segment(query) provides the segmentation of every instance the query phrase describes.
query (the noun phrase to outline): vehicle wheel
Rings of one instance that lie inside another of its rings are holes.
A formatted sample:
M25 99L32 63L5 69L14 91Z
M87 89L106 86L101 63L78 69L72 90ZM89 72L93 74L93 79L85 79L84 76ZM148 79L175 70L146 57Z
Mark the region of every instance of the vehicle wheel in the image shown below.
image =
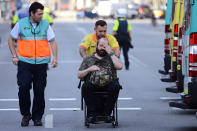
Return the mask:
M85 121L85 125L88 129L90 125L90 124L86 122Z
M112 121L112 127L115 128L116 126L116 122L114 121Z
M118 122L116 120L115 125L118 126Z

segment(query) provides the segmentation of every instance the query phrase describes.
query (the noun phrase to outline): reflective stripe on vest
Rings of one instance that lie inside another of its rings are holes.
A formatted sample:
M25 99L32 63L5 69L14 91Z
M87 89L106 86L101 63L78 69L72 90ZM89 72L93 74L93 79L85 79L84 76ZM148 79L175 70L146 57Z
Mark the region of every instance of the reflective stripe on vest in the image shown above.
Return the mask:
M40 64L49 63L50 61L50 49L49 44L47 40L47 32L49 24L46 20L42 20L37 26L34 30L33 26L28 18L25 18L19 21L20 32L19 36L17 49L17 53L19 57L19 60L29 63L34 64ZM32 31L32 29L38 33L34 34Z

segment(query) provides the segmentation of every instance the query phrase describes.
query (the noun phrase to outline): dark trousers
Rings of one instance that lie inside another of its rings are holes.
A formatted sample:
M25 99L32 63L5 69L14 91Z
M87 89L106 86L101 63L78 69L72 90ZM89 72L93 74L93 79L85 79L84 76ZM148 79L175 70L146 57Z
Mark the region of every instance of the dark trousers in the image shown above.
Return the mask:
M47 70L47 65L49 64L31 64L20 61L19 61L18 65L17 82L19 87L18 98L19 96L19 101L20 111L22 115L31 115L30 110L31 104L31 100L30 91L32 87L32 83L33 85L33 90L34 94L32 110L32 119L35 120L41 120L44 113L45 106L44 91L46 86Z
M129 66L129 57L128 56L129 46L125 45L124 46L120 45L120 48L123 52L124 59L125 63L125 67L128 68Z
M82 94L84 98L85 102L87 106L88 111L88 115L97 115L99 109L100 112L100 108L103 106L99 106L103 104L104 106L102 110L103 110L104 115L110 115L112 111L117 100L120 88L119 82L117 81L112 82L106 86L102 87L96 87L92 84L89 82L87 81L83 83L82 90ZM94 92L107 92L107 94L104 102L102 98L97 95L94 94Z

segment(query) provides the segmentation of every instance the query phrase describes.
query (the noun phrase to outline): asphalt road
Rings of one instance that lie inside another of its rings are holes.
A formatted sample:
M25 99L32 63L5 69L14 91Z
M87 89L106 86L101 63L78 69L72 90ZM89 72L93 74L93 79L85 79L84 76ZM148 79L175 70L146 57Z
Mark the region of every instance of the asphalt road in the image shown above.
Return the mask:
M46 106L45 113L43 117L44 126L40 127L34 127L31 121L29 126L24 128L20 127L21 116L19 111L17 94L18 90L16 78L17 67L12 64L11 57L7 43L7 39L9 35L10 29L8 24L0 24L0 35L1 39L0 48L0 131L32 131L36 130L43 131L47 130L64 131L102 130L131 131L197 131L197 121L195 116L196 110L184 110L168 107L168 101L175 99L180 98L180 94L166 93L165 88L176 84L174 83L162 83L160 80L161 75L156 71L163 67L163 52L164 22L160 23L157 27L153 27L148 20L144 21L130 21L132 28L132 34L134 49L129 51L130 67L130 71L124 70L118 71L118 75L123 88L120 93L118 103L118 113L119 125L116 129L112 128L111 124L103 124L91 125L89 130L84 125L84 115L83 111L80 111L80 91L77 87L79 81L77 77L77 72L82 60L78 52L78 49L81 39L86 35L93 32L94 24L95 20L80 21L56 22L53 27L56 35L56 39L58 46L59 64L57 68L53 69L50 64L50 69L48 72L48 79L46 91L45 90ZM108 33L111 34L113 25L112 20L108 21ZM121 54L121 59L123 62L123 57Z

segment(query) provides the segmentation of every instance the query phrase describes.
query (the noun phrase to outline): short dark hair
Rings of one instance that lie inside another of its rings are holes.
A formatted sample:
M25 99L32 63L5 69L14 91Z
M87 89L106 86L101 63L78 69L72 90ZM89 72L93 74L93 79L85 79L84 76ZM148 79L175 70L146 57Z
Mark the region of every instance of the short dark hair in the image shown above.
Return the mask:
M102 20L98 20L97 22L96 20L95 27L100 26L107 26L107 25L106 21Z
M37 2L33 2L30 7L29 10L29 14L31 17L31 13L32 11L34 15L35 14L37 10L37 9L44 10L44 7L41 3Z

